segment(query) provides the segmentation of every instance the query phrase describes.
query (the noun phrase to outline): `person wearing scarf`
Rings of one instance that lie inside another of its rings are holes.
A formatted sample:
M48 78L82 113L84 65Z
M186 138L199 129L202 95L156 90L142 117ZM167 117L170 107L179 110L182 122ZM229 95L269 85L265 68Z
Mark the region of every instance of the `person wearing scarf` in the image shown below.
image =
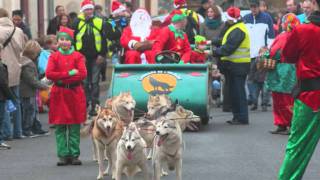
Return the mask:
M183 30L185 27L187 23L186 16L183 14L177 14L173 16L172 20L172 24L162 29L153 46L153 50L154 54L155 55L165 50L173 51L178 53L180 55L181 59L181 63L189 63L190 61L191 51L191 47L189 43L188 38L186 34Z
M320 33L320 0L312 0L315 10L309 17L308 19L310 23L301 25L293 29L288 36L287 41L284 46L282 52L285 62L295 64L296 68L298 84L295 94L295 100L293 110L293 116L291 126L291 133L288 140L285 157L279 172L278 180L297 180L302 179L305 171L315 150L320 138L320 87L320 53L319 49Z
M53 124L56 128L55 131L57 147L57 152L59 159L57 165L62 166L70 164L73 165L81 165L82 163L78 158L80 154L80 124L84 123L86 119L86 99L82 81L86 78L87 74L84 55L76 51L73 45L73 36L74 38L73 30L65 27L60 27L60 31L57 35L58 45L58 51L50 55L46 71L46 77L54 83L50 93L49 108L49 124Z
M221 12L220 12L218 7L216 6L211 6L207 11L207 15L205 19L205 22L200 25L200 35L204 36L206 39L211 40L219 36L219 34L221 31L223 27L223 23L221 17Z
M265 53L266 58L276 60L276 66L274 70L268 72L266 78L265 85L268 90L272 91L273 107L274 124L278 128L269 132L274 134L289 135L289 128L291 124L292 114L292 109L294 101L293 96L292 98L291 93L296 83L296 73L295 66L292 64L285 63L285 60L281 52L285 44L290 33L296 26L300 25L299 20L294 13L289 13L283 17L282 26L285 31L276 37L269 51Z

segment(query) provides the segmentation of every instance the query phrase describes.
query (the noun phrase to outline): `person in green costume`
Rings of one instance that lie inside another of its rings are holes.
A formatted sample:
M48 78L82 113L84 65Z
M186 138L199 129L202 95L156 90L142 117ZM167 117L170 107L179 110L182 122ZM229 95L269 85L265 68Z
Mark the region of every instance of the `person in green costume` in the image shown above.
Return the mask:
M81 165L82 163L78 158L80 154L80 124L85 122L86 118L86 101L85 94L82 82L86 77L87 73L84 56L80 53L74 50L72 45L73 39L73 32L71 29L64 27L60 27L60 31L57 35L59 50L51 55L48 62L46 73L46 77L54 82L53 86L50 93L49 106L49 123L55 125L55 129L57 148L57 152L59 159L57 165L62 166L70 164L73 165Z

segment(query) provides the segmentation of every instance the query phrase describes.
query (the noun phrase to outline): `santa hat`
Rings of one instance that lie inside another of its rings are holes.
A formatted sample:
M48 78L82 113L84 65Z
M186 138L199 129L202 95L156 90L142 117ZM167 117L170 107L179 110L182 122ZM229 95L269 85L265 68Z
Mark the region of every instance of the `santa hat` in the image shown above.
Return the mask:
M186 6L187 2L186 4L186 0L174 0L174 8L176 9L181 7Z
M230 20L236 23L238 21L241 19L240 9L236 7L230 7L227 11L226 16L228 21L229 20Z
M126 10L126 7L121 3L117 1L113 1L111 7L112 14L117 14Z
M74 37L74 31L72 29L62 26L60 26L59 32L57 34L57 39L61 38L59 37L64 37L69 40L72 41L73 41Z
M81 12L82 12L88 9L94 9L94 2L90 0L83 0L81 4Z

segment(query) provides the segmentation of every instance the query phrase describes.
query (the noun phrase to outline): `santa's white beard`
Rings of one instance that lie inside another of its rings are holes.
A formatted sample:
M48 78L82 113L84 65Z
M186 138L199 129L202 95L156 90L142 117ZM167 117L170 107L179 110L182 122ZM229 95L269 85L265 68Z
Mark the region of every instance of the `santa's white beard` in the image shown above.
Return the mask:
M140 23L135 26L131 27L132 32L133 36L140 37L141 41L144 41L148 36L149 38L149 36L151 32L150 24L144 23Z

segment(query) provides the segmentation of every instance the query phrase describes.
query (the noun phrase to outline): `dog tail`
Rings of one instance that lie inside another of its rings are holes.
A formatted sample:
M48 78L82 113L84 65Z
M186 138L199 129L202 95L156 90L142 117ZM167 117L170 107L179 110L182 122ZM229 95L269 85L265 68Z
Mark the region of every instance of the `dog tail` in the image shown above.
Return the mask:
M91 121L91 122L84 124L85 125L81 128L80 132L80 136L83 137L88 137L90 135L94 125L94 121Z

